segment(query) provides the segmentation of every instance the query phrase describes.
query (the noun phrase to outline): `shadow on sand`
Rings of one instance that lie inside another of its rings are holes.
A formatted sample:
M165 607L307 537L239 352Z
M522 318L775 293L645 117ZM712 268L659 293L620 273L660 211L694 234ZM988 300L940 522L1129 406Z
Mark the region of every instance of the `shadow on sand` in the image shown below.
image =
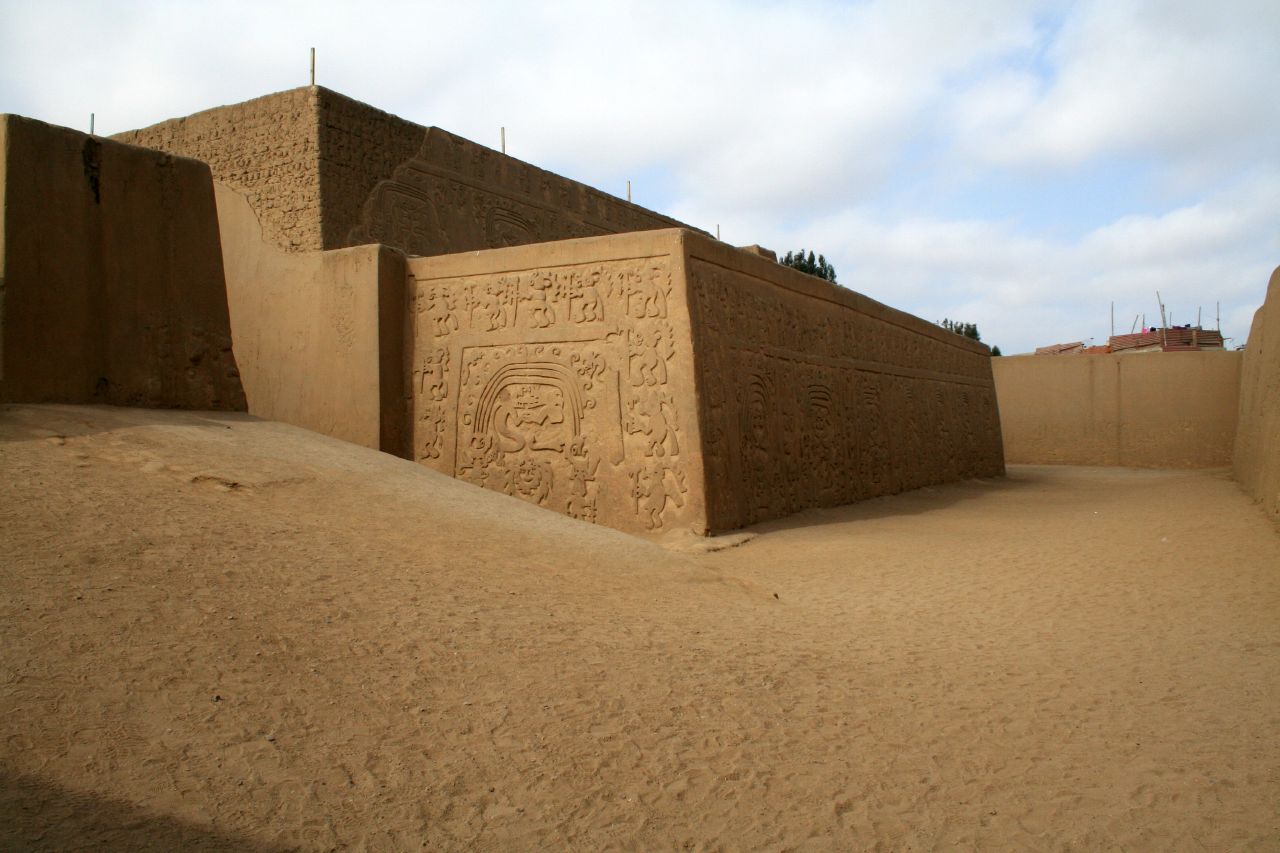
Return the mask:
M0 443L78 438L115 430L156 425L169 426L198 426L213 429L229 429L238 424L261 420L244 412L137 408L96 405L44 404L12 404L0 404Z
M851 504L808 509L796 514L750 526L743 531L759 535L799 529L922 514L946 509L959 504L978 501L997 495L1042 486L1047 479L1045 472L1019 468L1010 470L1008 476L975 479L924 487Z
M135 804L89 792L74 791L52 781L0 768L0 851L139 851L145 853L170 853L174 851L206 851L256 853L274 853L291 848L269 846L175 818L150 813Z

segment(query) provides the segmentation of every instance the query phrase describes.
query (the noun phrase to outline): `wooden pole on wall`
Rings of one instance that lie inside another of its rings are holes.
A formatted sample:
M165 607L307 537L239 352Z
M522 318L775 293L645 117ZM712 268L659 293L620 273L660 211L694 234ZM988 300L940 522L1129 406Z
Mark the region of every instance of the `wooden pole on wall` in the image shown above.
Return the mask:
M505 125L500 128L500 138L501 152L506 155L506 152Z
M1163 304L1162 299L1158 291L1156 291L1157 298L1162 324L1161 334L1162 340L1162 346L1167 344L1167 335L1168 321L1165 312L1165 308Z
M313 46L310 50L310 85L315 87L315 62L316 50Z
M90 119L90 123L89 134L94 136L95 130L95 114L91 111Z
M1110 310L1110 323L1111 329L1110 334L1113 338L1115 334L1115 326L1114 303L1112 300Z
M630 202L632 201L632 192L631 181L627 179L627 201Z

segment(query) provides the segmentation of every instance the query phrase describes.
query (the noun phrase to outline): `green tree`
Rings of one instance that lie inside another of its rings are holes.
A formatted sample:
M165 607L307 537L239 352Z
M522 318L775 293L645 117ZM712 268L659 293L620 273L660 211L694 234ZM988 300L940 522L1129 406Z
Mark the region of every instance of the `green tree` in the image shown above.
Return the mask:
M785 265L833 283L836 282L836 272L831 264L821 255L817 255L811 250L807 252L803 249L796 252L787 252L780 262Z
M982 341L976 324L966 323L945 319L938 324L948 330L976 341Z
M981 337L976 324L970 323L965 323L945 319L937 324L955 333L971 339L975 341L981 341ZM998 346L991 347L991 354L993 357L1002 355Z

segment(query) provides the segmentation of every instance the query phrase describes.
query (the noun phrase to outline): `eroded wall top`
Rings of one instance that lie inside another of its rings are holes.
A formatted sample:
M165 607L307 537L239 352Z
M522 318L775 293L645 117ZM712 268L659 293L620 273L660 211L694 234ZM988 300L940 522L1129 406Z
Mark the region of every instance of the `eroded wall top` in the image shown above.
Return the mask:
M434 255L605 234L682 226L675 220L438 129L420 126L322 87L305 87L202 112L117 136L122 140L208 161L216 178L246 196L261 220L265 236L287 251L333 249L378 242L418 255Z
M219 107L114 136L117 140L200 160L208 163L215 179L246 195L262 225L264 236L281 248L294 252L325 249L322 229L319 160L319 105L317 89L301 88L265 96L239 104Z

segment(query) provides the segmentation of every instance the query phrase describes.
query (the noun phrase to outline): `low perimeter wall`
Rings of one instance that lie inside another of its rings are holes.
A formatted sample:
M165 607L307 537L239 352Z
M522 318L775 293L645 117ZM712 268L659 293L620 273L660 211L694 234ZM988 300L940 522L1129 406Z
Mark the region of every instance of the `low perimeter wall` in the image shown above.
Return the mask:
M998 423L987 348L859 295L686 230L664 230L410 260L410 382L413 458L435 469L576 517L625 530L650 531L687 527L699 532L728 530L814 506L844 503L954 479L1003 473Z
M0 402L52 402L244 410L245 400L233 354L211 174L206 164L115 142L17 116L0 115Z
M289 253L264 240L257 217L243 196L219 183L216 189L235 351L241 366L250 414L281 421L344 440L407 457L405 428L407 420L404 392L405 290L407 276L403 254L387 246L373 245L323 252Z
M992 359L1007 463L1098 465L1164 468L1194 468L1230 466L1236 429L1242 356L1238 352L1191 352L1052 356L1013 356Z
M1244 490L1259 502L1276 523L1280 525L1280 268L1271 276L1264 304L1255 315L1244 356L1241 377L1238 422L1233 463L1234 475Z

